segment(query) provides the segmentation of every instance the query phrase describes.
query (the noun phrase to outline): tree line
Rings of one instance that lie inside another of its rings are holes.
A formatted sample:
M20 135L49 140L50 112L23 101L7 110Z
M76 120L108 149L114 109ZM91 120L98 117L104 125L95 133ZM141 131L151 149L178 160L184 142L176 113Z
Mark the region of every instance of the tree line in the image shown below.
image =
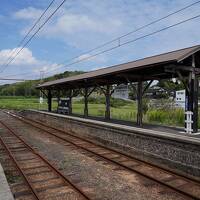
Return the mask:
M35 87L39 84L42 82L40 81L42 80L37 79L39 80L29 80L27 81L10 84L8 84L0 85L0 96L19 96L32 97L39 96L39 89L38 91ZM42 81L43 82L50 81L54 80L68 77L81 74L85 72L81 71L66 71L63 73L57 74L53 76L46 78L45 77Z
M38 97L39 95L39 89L38 91L35 87L42 82L40 81L39 79L37 80L29 80L27 81L10 84L8 84L0 85L0 96L15 96L34 97ZM156 86L157 86L165 90L167 92L158 97L159 98L167 98L170 96L174 96L175 98L175 91L179 90L184 89L184 88L183 84L179 82L175 82L175 83L171 80L161 80L157 82ZM50 81L54 80L68 77L81 74L85 72L81 71L66 71L63 73L57 74L53 76L46 78L45 77L42 81L43 82ZM135 92L137 91L130 90L129 92L129 96L131 99L135 99L137 96ZM148 82L144 82L144 87L147 83Z

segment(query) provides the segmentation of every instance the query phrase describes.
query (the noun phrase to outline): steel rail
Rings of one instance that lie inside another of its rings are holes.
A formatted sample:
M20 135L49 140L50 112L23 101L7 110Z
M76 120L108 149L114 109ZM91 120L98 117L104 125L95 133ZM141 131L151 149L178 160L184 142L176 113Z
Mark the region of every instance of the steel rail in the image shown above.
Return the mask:
M14 163L15 165L22 175L27 185L28 185L31 192L35 198L35 199L40 200L39 195L37 192L34 188L31 182L29 182L28 178L21 168L20 167L17 161L14 157L12 153L9 149L9 148L5 142L3 140L1 136L0 135L0 140L2 144L8 153L9 156ZM2 125L4 124L0 121L0 122Z
M92 144L98 147L99 146L100 147L116 153L120 155L125 156L130 159L133 160L135 160L144 165L151 167L155 167L156 169L166 173L174 176L185 180L199 185L199 183L198 181L194 181L183 176L181 176L166 170L154 165L152 165L148 163L134 158L122 153L112 149L99 145L87 140L77 136L75 136L69 133L47 125L37 121L30 119L27 120L26 118L20 115L19 117L18 115L8 112L4 112L11 116L21 121L39 129L62 140L67 142L75 146L80 149L82 149L91 153L106 160L128 170L129 171L134 172L141 175L142 176L153 181L165 186L185 196L187 196L196 200L200 200L200 197L198 197L194 195L184 191L165 182L152 177L151 176L138 171L130 167L113 160L108 158L105 156L99 154L91 150L81 146L73 142L55 134L45 129L32 124L33 123L34 123L38 124L47 128L50 128L59 132L70 135L72 137L77 138L80 140L82 140Z
M3 122L0 119L0 122L9 132L15 136L29 149L36 155L42 159L40 160L42 160L59 176L72 187L72 189L76 190L76 192L77 192L83 197L85 198L83 199L92 200L85 194L84 193L84 192L69 180L67 179L63 173L56 169L56 167L52 164L43 156L37 152L32 147L26 143L24 139L23 139L19 136L17 135L15 131L14 131ZM40 200L39 197L38 200Z
M169 174L174 175L183 179L190 182L199 184L200 187L200 181L190 178L182 174L178 174L174 172L164 168L162 168L154 164L142 160L118 151L114 149L101 145L86 139L80 136L78 136L71 134L72 132L70 133L59 129L42 123L32 119L24 117L24 116L10 112L3 111L3 112L16 118L21 121L24 121L26 124L26 122L30 124L35 127L37 126L31 124L33 123L35 123L45 127L48 128L52 129L63 134L65 134L78 139L86 142L96 146L102 148L109 150L113 152L134 160L140 163L150 167L154 167L161 171ZM66 139L57 135L53 133L50 132L48 133L63 140L67 140ZM44 130L44 129L37 127L38 129ZM47 130L44 131L48 132ZM95 153L94 151L93 153Z

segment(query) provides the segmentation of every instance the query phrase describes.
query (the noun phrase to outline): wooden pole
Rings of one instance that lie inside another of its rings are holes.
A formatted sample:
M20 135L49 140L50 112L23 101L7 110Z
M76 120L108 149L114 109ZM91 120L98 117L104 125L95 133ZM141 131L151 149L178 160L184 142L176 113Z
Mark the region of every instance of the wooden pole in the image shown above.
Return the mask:
M69 92L69 106L68 104L69 110L69 115L73 114L72 113L72 89L70 89Z
M194 83L193 96L194 101L193 99L193 107L194 105L193 110L193 132L196 133L198 132L198 79L195 75Z
M88 88L89 87L85 86L84 99L85 106L84 107L84 117L88 117Z
M61 91L59 89L58 92L57 97L58 103L60 100L60 95Z
M106 87L105 98L106 96L106 108L105 115L105 119L109 120L110 118L110 87L108 84Z
M190 82L191 100L192 110L190 111L193 111L193 127L192 125L193 131L194 133L198 132L198 79L195 74L193 70L191 73L191 84ZM195 58L195 54L193 54L192 59L192 67L194 68L196 67Z
M138 108L137 115L137 125L141 126L142 124L143 111L142 110L142 99L143 87L143 83L142 81L138 81L137 97L137 104Z
M189 76L188 85L189 91L186 90L186 111L191 111L193 112L192 121L193 121L192 125L193 133L199 132L198 131L198 79L195 74L193 70L192 72L189 72ZM195 67L195 57L193 54L192 59L192 67L196 68ZM186 124L185 125L186 127Z
M191 94L193 101L192 100L193 109L192 107L193 111L193 127L192 125L193 131L194 133L198 132L198 78L194 72L193 70L192 74L191 79L192 77L192 84L191 82L192 86L191 85L192 96ZM193 54L192 59L192 67L195 68L196 66L195 58L195 54Z
M52 97L51 90L48 90L48 111L51 112L52 110Z

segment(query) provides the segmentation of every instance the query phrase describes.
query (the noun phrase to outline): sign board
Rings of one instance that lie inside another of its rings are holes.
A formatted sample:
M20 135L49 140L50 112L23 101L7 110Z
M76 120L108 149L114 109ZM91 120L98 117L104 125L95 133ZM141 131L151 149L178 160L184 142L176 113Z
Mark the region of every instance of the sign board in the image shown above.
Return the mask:
M43 104L44 100L43 97L40 97L39 99L39 103L42 104Z

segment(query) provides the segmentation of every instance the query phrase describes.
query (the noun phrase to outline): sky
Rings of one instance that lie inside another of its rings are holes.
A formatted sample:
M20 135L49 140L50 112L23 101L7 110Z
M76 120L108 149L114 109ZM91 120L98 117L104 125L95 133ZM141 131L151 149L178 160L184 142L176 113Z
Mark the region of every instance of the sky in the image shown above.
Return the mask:
M39 78L41 73L44 77L60 72L77 70L88 71L110 66L178 49L200 44L200 18L196 19L173 28L129 44L103 54L73 65L69 65L69 63L78 61L98 52L112 47L118 45L118 40L89 54L85 52L113 39L136 29L141 26L166 15L192 3L198 1L192 0L110 0L67 0L63 6L58 11L14 60L3 70L11 55L14 56L13 52L17 52L20 48L19 43L30 28L49 4L51 0L1 0L0 13L0 78L11 78L34 79ZM120 42L122 43L152 32L186 19L200 14L200 3L188 9L140 31L123 38ZM34 30L37 30L44 21L63 0L55 0L55 2ZM10 81L0 81L0 84L10 83ZM74 57L78 58L71 60Z

